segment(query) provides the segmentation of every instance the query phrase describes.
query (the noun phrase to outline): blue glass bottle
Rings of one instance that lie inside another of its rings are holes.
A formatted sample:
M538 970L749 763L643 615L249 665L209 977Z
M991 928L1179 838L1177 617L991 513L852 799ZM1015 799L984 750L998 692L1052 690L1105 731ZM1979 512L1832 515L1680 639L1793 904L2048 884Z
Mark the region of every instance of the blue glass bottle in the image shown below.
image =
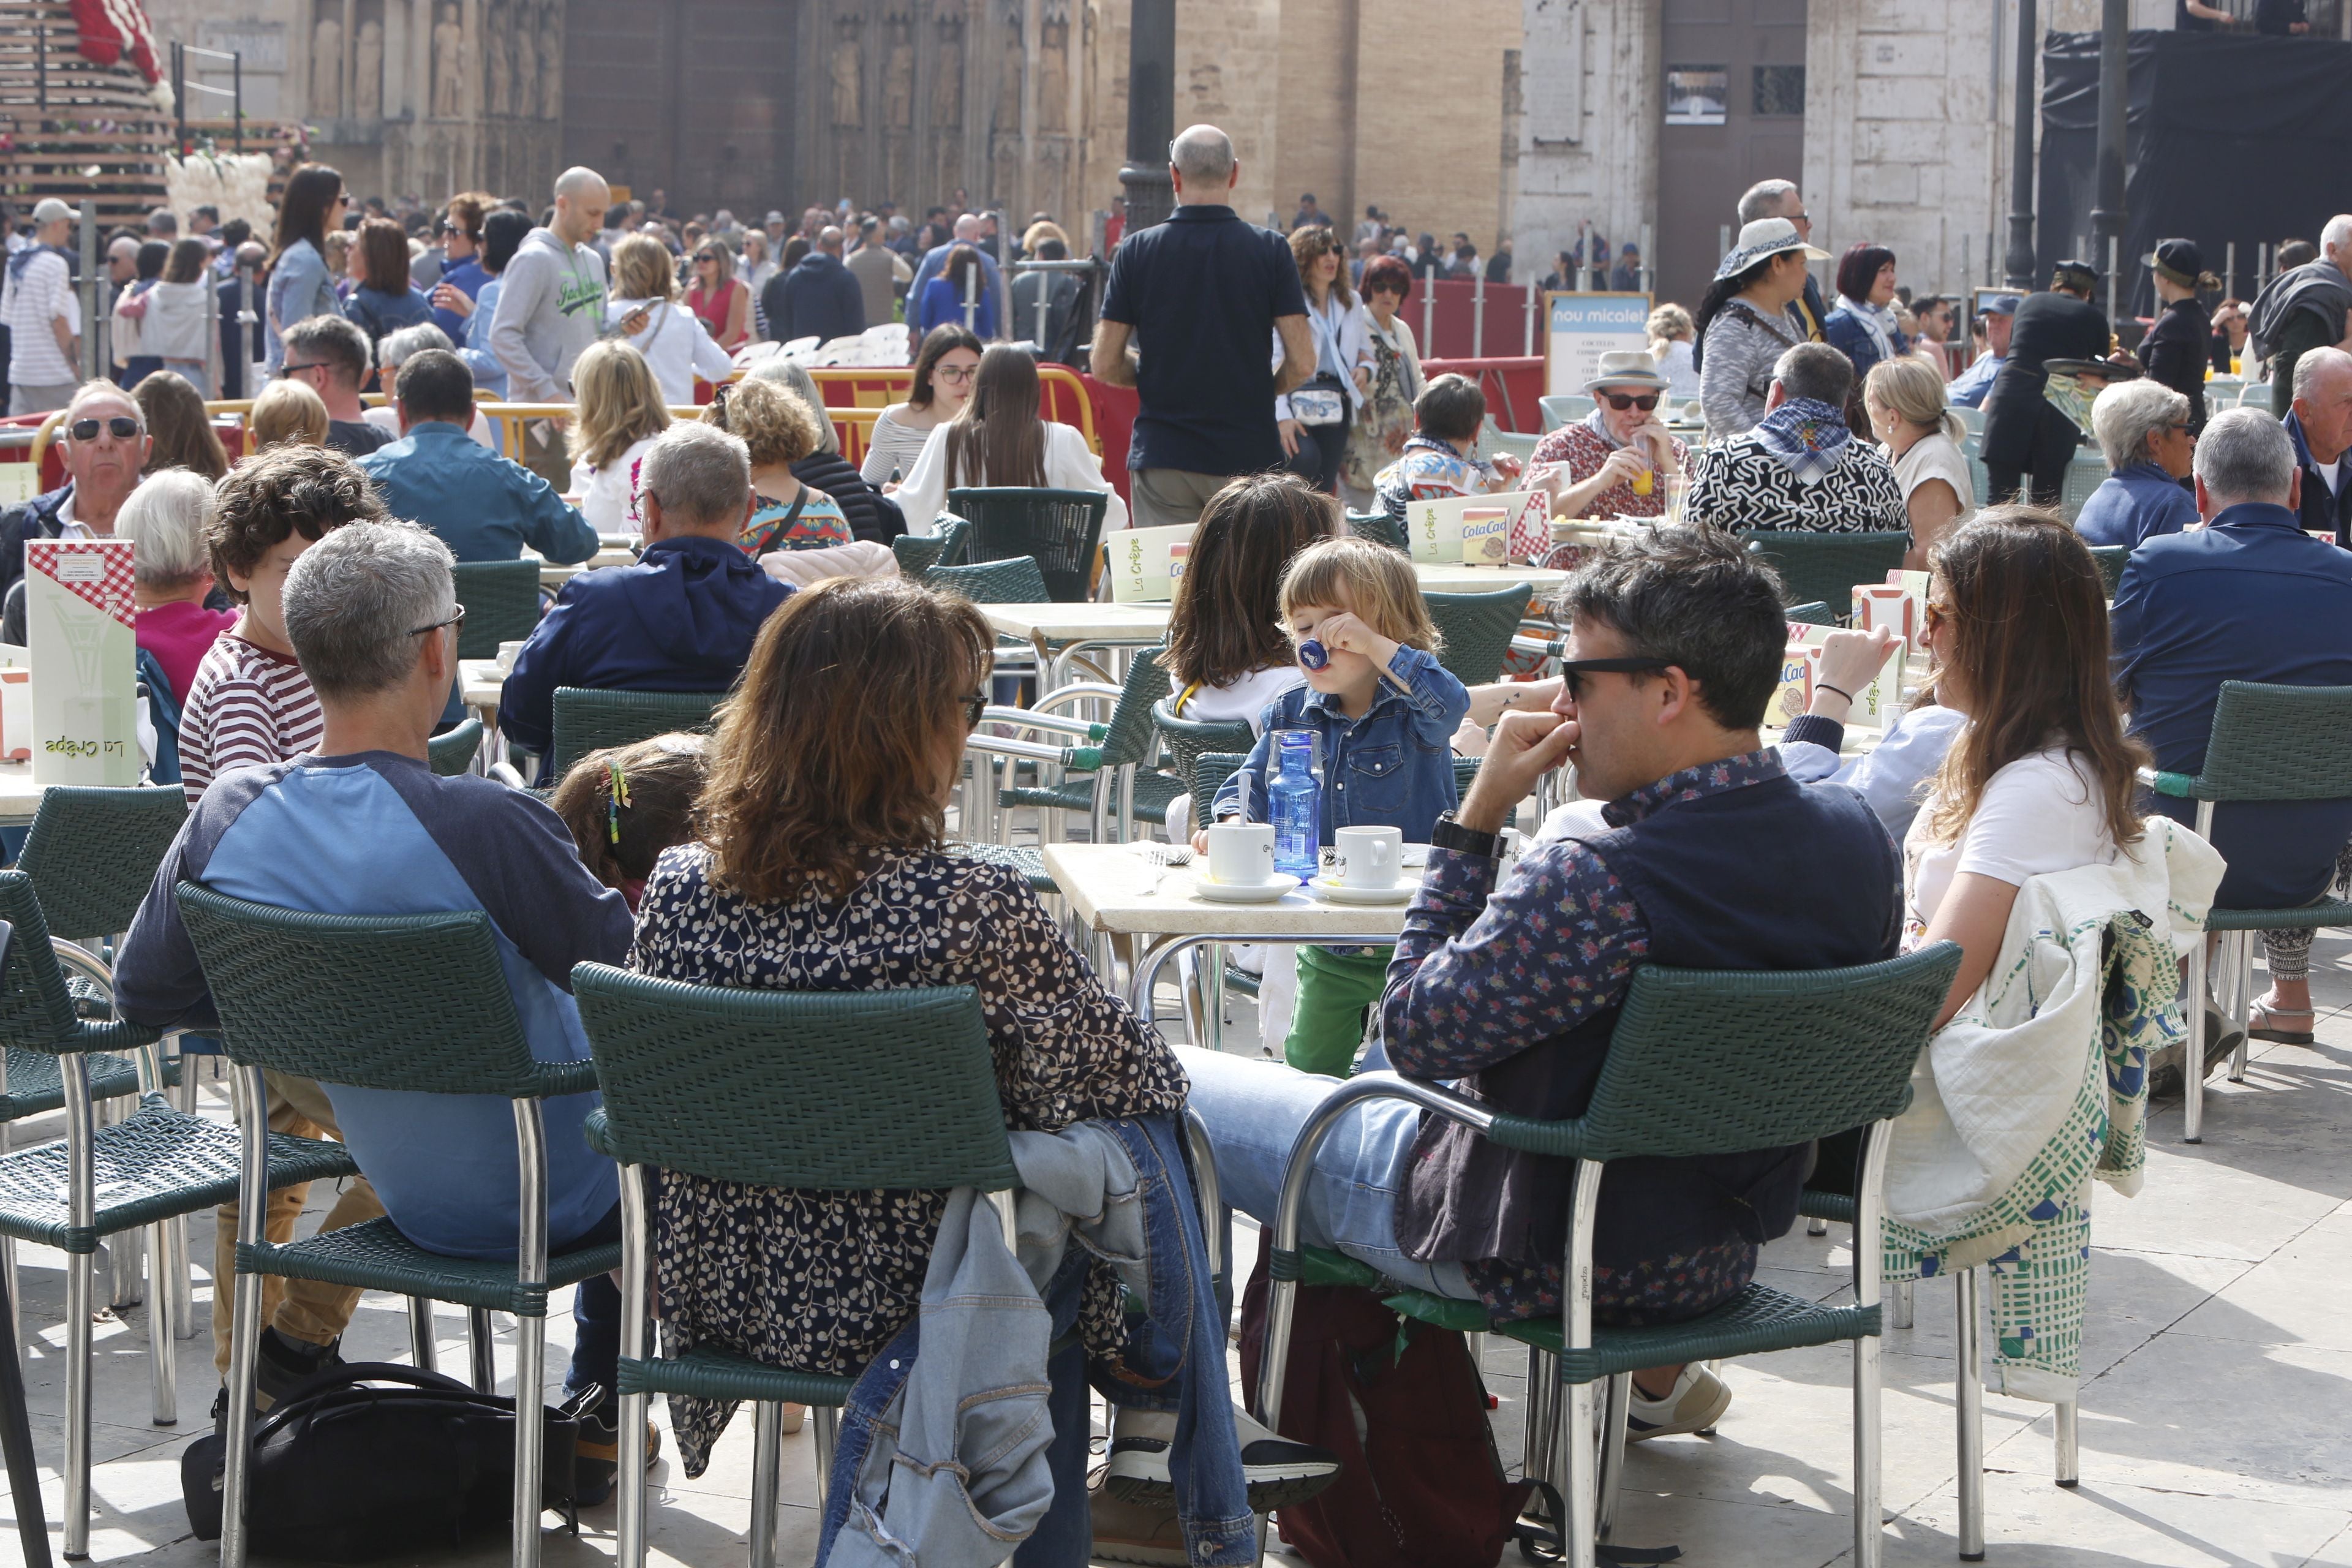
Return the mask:
M1309 880L1319 873L1321 789L1312 772L1315 735L1307 731L1286 731L1277 732L1278 770L1268 785L1269 813L1276 829L1275 857L1276 872Z

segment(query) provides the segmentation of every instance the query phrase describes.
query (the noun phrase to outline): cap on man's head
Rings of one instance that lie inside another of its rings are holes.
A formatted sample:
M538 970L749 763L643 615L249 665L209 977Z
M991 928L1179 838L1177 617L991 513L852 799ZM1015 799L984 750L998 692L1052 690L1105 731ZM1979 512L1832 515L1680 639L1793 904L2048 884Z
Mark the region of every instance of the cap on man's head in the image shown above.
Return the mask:
M60 199L54 197L47 197L38 202L33 210L33 220L37 226L44 226L59 221L72 219L75 216L75 209Z
M2097 269L2090 263L2076 259L2062 259L2054 266L2053 279L2053 287L2095 289L2098 279Z
M2021 302L2021 296L2017 294L2000 294L1987 300L1982 306L1982 312L1989 316L2013 317Z

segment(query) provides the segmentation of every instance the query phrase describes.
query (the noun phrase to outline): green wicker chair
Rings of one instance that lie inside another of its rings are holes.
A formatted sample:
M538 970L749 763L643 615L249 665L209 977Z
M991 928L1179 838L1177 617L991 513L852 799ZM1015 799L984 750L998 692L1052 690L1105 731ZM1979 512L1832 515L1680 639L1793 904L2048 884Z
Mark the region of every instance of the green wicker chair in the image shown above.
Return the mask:
M805 1404L815 1412L819 1499L832 1458L837 1416L855 1378L770 1366L705 1345L677 1358L651 1352L646 1322L651 1232L639 1165L754 1186L844 1191L969 1187L1003 1194L1017 1184L978 993L967 987L817 994L691 985L583 963L572 981L605 1097L586 1128L591 1145L621 1163L624 1223L618 1568L641 1568L646 1559L646 1400L658 1392L756 1403L750 1559L754 1568L773 1568L782 1404Z
M1384 511L1362 512L1346 512L1346 523L1350 534L1402 551L1409 551L1410 544L1404 523Z
M2352 795L2352 687L2300 687L2224 680L2221 686L2200 773L2143 772L2142 778L2160 795L2196 801L2195 831L2210 842L2219 804L2339 800ZM2203 929L2222 937L2218 959L2229 985L2235 1028L2244 1029L2250 999L2252 937L2256 931L2352 925L2352 902L2326 896L2293 910L2210 910ZM2202 1142L2205 1006L2186 1005L2189 1032L2183 1057L2185 1142ZM2185 995L2193 1000L2206 995L2206 944L2190 945ZM2242 1038L2228 1072L2231 1081L2243 1081L2248 1053Z
M1528 612L1532 595L1525 584L1514 584L1499 589L1469 594L1425 594L1432 618L1444 639L1439 653L1440 663L1465 686L1485 685L1498 680L1512 641Z
M1743 530L1736 535L1779 574L1787 604L1825 603L1836 616L1846 613L1855 584L1884 582L1887 572L1901 569L1908 546L1908 535L1902 531L1844 533Z
M1200 753L1194 757L1190 776L1196 827L1211 823L1210 808L1216 795L1232 774L1247 762L1247 752L1212 752Z
M958 488L947 491L948 510L971 523L969 559L982 563L1024 556L1034 559L1054 602L1081 602L1091 597L1109 493L1036 488Z
M1174 698L1165 696L1152 706L1152 719L1174 762L1174 776L1181 782L1194 781L1199 759L1211 754L1245 753L1255 744L1256 733L1247 721L1200 721L1177 718L1171 710ZM1195 791L1192 820L1196 830L1209 823L1205 799Z
M1035 559L1024 556L981 563L932 567L924 576L925 586L958 595L976 605L1008 604L1041 604L1051 602L1047 585Z
M551 743L538 782L543 788L556 784L575 760L595 751L630 744L672 731L709 730L714 710L728 692L661 692L558 687L553 694Z
M244 1518L263 1276L313 1279L510 1313L517 1319L516 1404L536 1409L542 1384L548 1292L608 1271L621 1262L616 1243L549 1256L546 1156L541 1100L593 1090L598 1083L592 1061L536 1061L511 999L488 914L479 910L400 916L331 916L257 904L184 881L176 889L183 919L215 997L240 1096L244 1142L223 1501L222 1565L241 1568L247 1546ZM367 1089L451 1095L491 1095L513 1101L520 1177L518 1258L512 1262L453 1258L415 1247L385 1217L281 1246L264 1241L260 1167L264 1069ZM517 1420L512 1561L520 1568L539 1563L543 1423Z
M1878 1434L1882 1186L1889 1121L1909 1103L1909 1077L1958 966L1960 949L1945 942L1902 958L1854 968L1812 972L1697 972L1651 966L1637 969L1584 1116L1551 1123L1495 1111L1489 1105L1389 1072L1364 1073L1335 1089L1297 1137L1288 1160L1271 1253L1272 1289L1257 1415L1278 1425L1297 1283L1355 1283L1385 1289L1389 1306L1416 1320L1463 1331L1500 1333L1530 1347L1530 1390L1561 1384L1549 1430L1529 1423L1529 1473L1555 1475L1565 1510L1565 1563L1589 1568L1610 1532L1633 1370L1850 1341L1854 1347L1855 1563L1866 1568L1880 1562ZM1352 1104L1375 1098L1402 1099L1507 1147L1576 1161L1565 1253L1572 1294L1561 1318L1492 1323L1481 1306L1389 1285L1352 1258L1299 1247L1300 1208L1319 1146ZM1693 1321L1657 1328L1595 1329L1591 1322L1591 1253L1600 1184L1607 1162L1633 1157L1688 1157L1801 1142L1868 1125L1856 1216L1854 1303L1833 1306L1758 1284ZM1605 1445L1593 1463L1593 1384L1606 1383Z
M452 729L427 741L429 761L433 773L442 776L457 776L469 772L480 748L484 729L479 718L468 718Z
M1139 837L1145 822L1163 819L1170 803L1187 789L1183 782L1151 770L1156 757L1154 704L1167 693L1166 679L1158 663L1159 648L1137 649L1098 747L1078 747L1069 762L1077 770L1058 783L1000 789L997 798L999 808L1029 806L1042 811L1042 837L1048 842L1061 841L1064 812L1087 813L1092 843L1109 842L1113 826L1119 842Z
M1788 621L1809 625L1835 626L1841 616L1828 604L1818 602L1790 605L1784 613Z
M2107 597L2112 601L2131 552L2130 546L2090 546L2090 552L2099 567Z
M890 542L902 577L921 584L933 567L961 563L968 543L970 525L960 518L944 518L937 532L929 535L905 534Z
M2075 519L2085 501L2109 477L2110 471L2098 448L2091 447L2077 452L2070 460L2064 471L2062 482L2059 508L2070 523Z
M466 616L458 630L458 657L462 659L496 658L501 642L528 640L540 621L540 562L520 558L514 561L457 563L454 567L457 601L466 607Z
M101 1240L154 1226L150 1241L167 1272L184 1273L184 1260L174 1258L179 1227L163 1223L216 1205L237 1193L239 1139L233 1130L174 1110L160 1093L145 1093L136 1112L108 1127L94 1124L88 1059L91 1052L138 1052L148 1085L161 1079L153 1054L160 1032L121 1021L90 1021L76 1006L28 875L0 872L0 916L14 931L0 977L0 1042L57 1058L65 1086L66 1138L0 1158L0 1237L58 1248L68 1255L64 1551L70 1559L89 1552L93 1262ZM353 1173L355 1167L339 1145L272 1134L253 1152L257 1176L273 1187ZM158 1289L149 1312L154 1420L168 1425L176 1419L176 1371L172 1349L173 1292Z

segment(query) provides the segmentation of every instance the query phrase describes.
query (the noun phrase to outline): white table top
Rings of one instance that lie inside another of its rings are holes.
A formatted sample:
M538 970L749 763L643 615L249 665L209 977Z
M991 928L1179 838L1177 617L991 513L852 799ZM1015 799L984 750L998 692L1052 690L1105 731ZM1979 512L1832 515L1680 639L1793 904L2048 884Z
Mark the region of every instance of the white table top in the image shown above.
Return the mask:
M0 826L22 826L31 824L44 790L34 782L31 762L0 762Z
M1520 565L1499 568L1418 563L1412 568L1423 590L1447 593L1493 592L1515 583L1527 584L1532 591L1548 588L1564 582L1569 574L1561 569Z
M553 564L541 560L541 580L542 587L556 588L582 572L636 563L636 558L625 545L616 546L607 544L600 547L599 552L585 563L572 564ZM526 557L539 559L526 550Z
M1201 899L1194 891L1195 879L1206 871L1204 857L1187 866L1161 867L1133 846L1055 844L1044 847L1045 866L1081 920L1092 930L1115 934L1158 936L1215 935L1244 939L1315 938L1392 942L1402 931L1406 900L1382 906L1346 906L1327 902L1303 889L1269 904L1225 904Z
M1172 606L1168 603L1069 603L986 605L977 606L992 628L1001 635L1028 640L1043 640L1049 644L1120 642L1146 644L1158 642L1165 636Z
M489 659L460 660L459 676L462 700L468 708L490 710L494 714L499 703L504 676L495 660Z

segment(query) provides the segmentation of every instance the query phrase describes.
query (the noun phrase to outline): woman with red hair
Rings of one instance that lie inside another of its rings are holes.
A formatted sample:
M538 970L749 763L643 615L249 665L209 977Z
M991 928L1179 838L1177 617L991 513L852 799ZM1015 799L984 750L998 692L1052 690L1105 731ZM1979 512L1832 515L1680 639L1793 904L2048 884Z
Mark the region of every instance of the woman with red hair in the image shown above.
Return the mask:
M1369 343L1374 361L1363 405L1350 431L1342 464L1341 483L1350 494L1371 493L1375 475L1398 457L1413 428L1413 404L1424 385L1413 331L1399 310L1414 286L1412 270L1400 257L1387 254L1367 260L1359 288L1367 309Z

